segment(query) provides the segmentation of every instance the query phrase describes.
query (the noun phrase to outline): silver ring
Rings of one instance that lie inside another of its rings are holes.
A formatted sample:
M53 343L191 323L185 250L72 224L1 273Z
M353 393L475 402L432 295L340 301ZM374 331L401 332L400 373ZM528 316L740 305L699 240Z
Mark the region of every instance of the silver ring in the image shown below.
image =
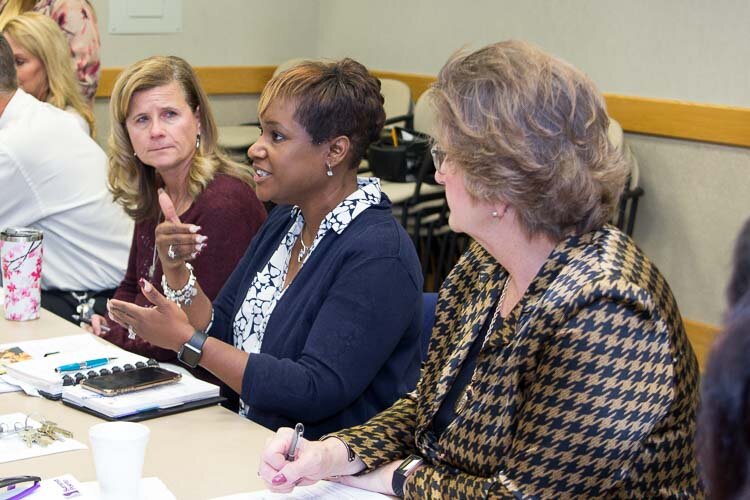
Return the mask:
M136 339L136 333L133 327L129 325L128 328L128 337L131 341L132 340Z
M170 244L168 248L168 250L167 254L170 259L174 260L176 257L176 255L174 251L173 245Z

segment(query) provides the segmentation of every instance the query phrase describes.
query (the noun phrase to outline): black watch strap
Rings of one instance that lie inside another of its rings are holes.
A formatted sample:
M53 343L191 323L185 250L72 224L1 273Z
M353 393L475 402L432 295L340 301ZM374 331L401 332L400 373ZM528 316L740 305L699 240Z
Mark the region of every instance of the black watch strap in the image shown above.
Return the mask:
M190 340L182 346L178 354L178 359L184 364L192 368L197 367L202 356L203 347L208 337L208 335L202 331L196 330Z
M396 496L400 497L404 496L403 488L406 480L423 462L422 458L416 455L410 455L404 460L394 472L392 480L392 488Z

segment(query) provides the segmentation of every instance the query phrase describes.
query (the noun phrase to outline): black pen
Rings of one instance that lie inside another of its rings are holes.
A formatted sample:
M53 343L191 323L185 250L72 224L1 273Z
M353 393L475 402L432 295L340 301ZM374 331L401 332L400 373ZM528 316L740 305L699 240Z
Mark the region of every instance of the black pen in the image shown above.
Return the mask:
M304 431L304 427L302 423L297 423L294 429L294 434L293 434L291 443L287 452L285 459L290 462L295 460L300 440L303 436Z

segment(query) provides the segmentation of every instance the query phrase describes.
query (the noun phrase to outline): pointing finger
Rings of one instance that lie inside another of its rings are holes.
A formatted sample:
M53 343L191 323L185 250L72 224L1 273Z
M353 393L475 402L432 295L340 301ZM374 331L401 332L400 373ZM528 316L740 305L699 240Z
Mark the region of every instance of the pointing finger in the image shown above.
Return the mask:
M159 188L158 192L158 196L159 202L161 209L164 214L166 220L175 223L180 223L180 220L176 212L176 210L169 196L163 188Z

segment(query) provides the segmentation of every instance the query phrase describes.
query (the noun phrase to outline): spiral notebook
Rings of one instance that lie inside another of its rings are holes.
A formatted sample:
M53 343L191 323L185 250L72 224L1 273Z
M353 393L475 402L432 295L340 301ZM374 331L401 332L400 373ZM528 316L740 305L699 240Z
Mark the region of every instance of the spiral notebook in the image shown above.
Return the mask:
M35 356L29 360L16 362L5 366L9 382L17 381L27 393L31 387L41 395L50 399L60 399L64 385L76 385L89 376L97 376L106 370L110 372L144 366L149 362L148 358L131 353L109 343L105 342L91 334L81 334L19 343L25 351L44 354ZM98 358L116 358L107 364L82 370L59 373L55 371L56 367Z

